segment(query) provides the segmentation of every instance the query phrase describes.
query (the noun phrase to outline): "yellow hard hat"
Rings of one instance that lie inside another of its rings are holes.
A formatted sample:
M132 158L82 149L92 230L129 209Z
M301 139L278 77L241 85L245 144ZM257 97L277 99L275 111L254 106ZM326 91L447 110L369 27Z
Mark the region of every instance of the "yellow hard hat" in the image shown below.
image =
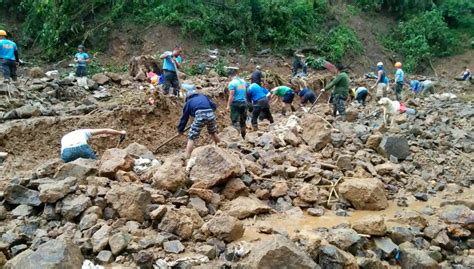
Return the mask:
M396 62L394 66L398 68L401 67L402 67L402 63L400 62Z
M7 32L4 30L0 30L0 36L7 36Z

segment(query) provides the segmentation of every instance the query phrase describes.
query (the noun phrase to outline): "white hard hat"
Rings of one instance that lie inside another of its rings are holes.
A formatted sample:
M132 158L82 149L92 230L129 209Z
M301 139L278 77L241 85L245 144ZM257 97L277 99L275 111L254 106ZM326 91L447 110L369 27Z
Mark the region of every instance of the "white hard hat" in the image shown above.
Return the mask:
M377 65L378 66L383 66L383 63L382 62L378 62Z

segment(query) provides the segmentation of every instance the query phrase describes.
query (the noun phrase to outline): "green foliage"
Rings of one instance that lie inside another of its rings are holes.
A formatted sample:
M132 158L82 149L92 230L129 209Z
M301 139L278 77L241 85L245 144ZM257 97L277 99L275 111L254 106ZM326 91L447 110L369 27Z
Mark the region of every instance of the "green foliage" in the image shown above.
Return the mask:
M446 21L450 27L458 28L459 27L471 27L471 35L474 35L473 29L474 27L474 1L470 0L445 0L440 4L439 9L442 13Z
M321 70L325 69L324 65L326 61L324 58L325 57L320 57L316 58L312 56L308 56L306 59L305 63L309 66L308 67L319 70Z
M419 16L415 16L408 20L400 23L392 36L388 39L387 44L390 48L401 53L405 56L405 68L409 71L414 71L423 64L425 64L434 56L445 56L453 53L456 43L456 37L448 27L441 14L438 10L434 10L424 12Z
M351 51L355 53L359 53L363 51L363 47L358 38L356 34L353 30L346 26L338 26L329 32L324 38L324 40L321 40L323 45L321 46L322 53L326 58L333 62L340 62L347 52Z

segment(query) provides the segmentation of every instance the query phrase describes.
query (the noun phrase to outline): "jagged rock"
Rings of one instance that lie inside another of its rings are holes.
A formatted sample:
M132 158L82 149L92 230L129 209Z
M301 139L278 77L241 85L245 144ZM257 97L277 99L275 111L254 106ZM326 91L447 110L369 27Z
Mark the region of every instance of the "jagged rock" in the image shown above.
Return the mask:
M65 163L60 159L58 158L54 159L51 159L46 161L35 167L34 172L34 176L37 178L41 178L50 177L54 176L54 175L59 167Z
M395 226L389 228L388 231L390 239L392 239L395 244L399 244L410 241L414 238L414 234L412 230L405 227Z
M452 224L458 224L462 226L471 230L474 229L474 211L463 205L448 205L441 208L441 212L439 213L439 217L447 223Z
M271 208L266 204L257 198L240 196L226 204L225 207L228 214L235 217L239 219L243 219L252 216L263 213L267 213L271 211Z
M385 224L384 218L383 216L375 215L370 215L356 221L352 224L352 228L359 233L363 234L381 236L385 235L387 228Z
M339 185L339 192L345 199L349 200L354 207L359 210L380 210L384 209L388 207L388 203L387 198L385 194L383 183L379 180L375 178L352 178L348 179L345 179L345 181Z
M166 213L162 219L158 227L161 230L166 232L173 233L179 236L183 239L190 239L195 229L199 229L203 225L203 221L199 215L196 210L192 209L184 208L176 209L168 209Z
M352 158L350 155L342 155L338 157L336 164L340 169L344 171L348 171L353 169L353 165Z
M306 184L304 184L298 191L298 197L305 202L310 203L314 203L318 201L319 194L318 189L316 186L308 183Z
M76 177L68 177L68 178L58 181L54 183L44 184L40 185L39 188L40 193L39 196L40 200L44 203L54 203L64 197L69 193L74 191L76 187L77 181Z
M330 136L331 140L331 144L335 147L338 148L343 146L346 139L346 135L345 137L344 133L336 132L332 132Z
M61 201L61 214L64 218L68 220L72 220L76 217L80 215L83 211L92 205L90 198L82 194L77 196L72 195L68 196L62 200Z
M9 184L5 190L4 195L5 201L9 203L10 204L17 205L22 204L34 206L38 206L41 204L41 200L39 198L39 192L37 191L31 190L23 186L16 184Z
M332 245L323 245L319 250L318 260L318 264L323 268L340 269L354 269L359 268L356 259L349 253L339 249Z
M332 244L339 248L343 250L346 250L358 242L361 238L357 233L357 232L351 229L341 228L337 228L339 229L334 229L330 230L329 235L328 241Z
M99 85L103 85L109 82L110 80L110 78L106 75L103 73L97 73L92 76L92 80L96 81Z
M111 263L113 260L113 256L111 251L105 250L101 250L103 251L100 251L96 257L96 258L100 263L105 264Z
M389 159L391 155L392 156L393 156L399 160L404 160L410 155L410 151L407 139L405 137L399 136L384 136L378 147L378 152L386 158Z
M118 232L111 236L108 241L111 250L113 255L117 255L121 253L127 246L131 239L129 234L122 232Z
M381 140L382 142L383 135L380 133L376 133L374 134L369 136L366 142L366 145L370 148L375 150L379 147Z
M151 201L151 194L140 185L130 184L122 184L114 184L111 189L107 193L105 198L109 204L111 204L113 209L116 210L120 217L124 218L128 220L132 220L140 222L144 221L146 213L146 209L148 205Z
M98 230L93 234L91 238L91 242L94 254L95 253L97 253L104 249L107 245L109 241L109 235L112 229L111 227L105 224L101 226L99 230Z
M428 220L421 214L415 211L411 210L406 210L399 212L395 215L395 219L393 221L403 224L409 225L412 227L424 228L429 225L428 224Z
M234 197L243 196L247 196L249 195L249 191L245 184L244 183L240 178L231 178L226 184L221 194L225 197L230 200L236 198Z
M74 177L78 180L80 185L86 178L86 177L96 175L98 171L98 165L96 160L88 159L83 159L81 158L68 163L62 165L57 172L54 177L56 179L61 180L65 179L69 177Z
M99 216L96 214L85 214L81 219L80 223L79 224L79 229L82 231L88 229L92 227L96 224L99 219Z
M39 67L34 67L29 70L29 76L32 78L41 78L45 76L45 73L43 69Z
M296 245L286 238L280 235L274 235L267 239L262 240L254 244L249 254L244 263L252 268L267 269L279 268L294 269L318 269L320 268L303 250L299 249Z
M159 221L164 216L167 211L167 207L163 205L160 205L160 206L151 212L150 213L150 218L153 220L157 220Z
M324 208L308 208L307 211L308 214L312 216L318 217L323 216L325 212Z
M181 158L177 157L172 157L167 159L166 159L164 163L158 168L153 176L153 185L155 188L159 188L173 192L177 191L180 187L184 187L186 180L187 176L186 175L184 166L184 162Z
M0 205L0 221L5 220L7 216L7 212L6 208L2 205Z
M196 247L195 252L206 256L211 260L215 258L217 255L216 247L208 245L204 245Z
M105 75L109 77L113 82L120 83L122 79L122 76L119 74L111 72L106 72Z
M297 147L301 142L299 138L295 135L295 133L289 130L285 132L284 131L283 137L282 137L285 143L290 145L294 147Z
M411 269L439 269L438 264L435 260L430 257L428 253L423 250L416 249L410 242L406 242L400 245L400 260L402 268Z
M24 251L7 262L4 268L9 269L23 268L48 269L77 268L81 268L84 258L79 247L77 245L70 241L62 239L54 239L56 240L51 240L39 246L37 250L33 251L29 249Z
M243 139L240 133L237 129L232 126L228 126L221 131L218 136L219 136L220 140L229 146L229 145L242 141Z
M284 196L286 196L289 188L288 189L288 185L284 182L276 182L278 183L274 183L271 192L271 197L276 198Z
M126 171L131 171L134 161L132 157L128 154L126 150L114 148L105 151L101 158L99 170L99 175L113 179L115 177L115 173L119 170Z
M19 118L27 118L40 116L42 115L41 111L38 107L30 105L25 105L16 109L15 108L16 113Z
M34 209L32 206L26 205L19 205L11 212L12 216L17 217L22 217L29 216L33 214Z
M194 160L194 164L191 169L189 176L191 181L196 182L195 185L199 185L199 188L209 188L219 184L225 183L229 178L242 175L245 169L244 169L243 165L239 159L225 150L215 146L210 145L206 146L200 147L193 151L190 162Z
M211 219L207 222L201 228L206 235L211 235L219 239L229 243L238 239L242 237L244 233L244 228L242 223L236 218L231 216L223 215L219 215L221 216L216 216Z
M136 157L148 159L152 160L155 159L154 154L145 146L135 142L130 144L125 148L125 151L130 155Z
M163 249L168 253L173 253L177 254L183 252L185 249L184 245L178 240L173 240L171 241L167 241L163 243Z
M325 127L326 123L318 117L314 115L310 114L305 114L301 119L301 126L303 126L303 130L302 137L309 146L316 151L319 151L326 147L331 141L331 131Z
M195 209L199 214L202 217L207 216L205 215L209 214L209 210L206 205L206 202L200 198L198 197L191 197L189 200L188 206L189 206Z

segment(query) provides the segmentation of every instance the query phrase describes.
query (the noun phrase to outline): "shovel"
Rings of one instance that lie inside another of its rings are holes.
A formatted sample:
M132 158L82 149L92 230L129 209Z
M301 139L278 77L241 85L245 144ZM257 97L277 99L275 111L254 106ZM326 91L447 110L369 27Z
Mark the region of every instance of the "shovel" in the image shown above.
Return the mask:
M120 136L116 147L117 147L125 140L126 136L126 134L121 134Z
M166 145L173 140L177 138L180 134L177 134L167 140L156 148L155 151L156 152L161 148ZM184 130L185 131L189 130L191 126L188 127Z
M315 101L308 111L307 113L310 113L313 108L317 103L317 102L324 92L320 92L320 93L317 97Z

